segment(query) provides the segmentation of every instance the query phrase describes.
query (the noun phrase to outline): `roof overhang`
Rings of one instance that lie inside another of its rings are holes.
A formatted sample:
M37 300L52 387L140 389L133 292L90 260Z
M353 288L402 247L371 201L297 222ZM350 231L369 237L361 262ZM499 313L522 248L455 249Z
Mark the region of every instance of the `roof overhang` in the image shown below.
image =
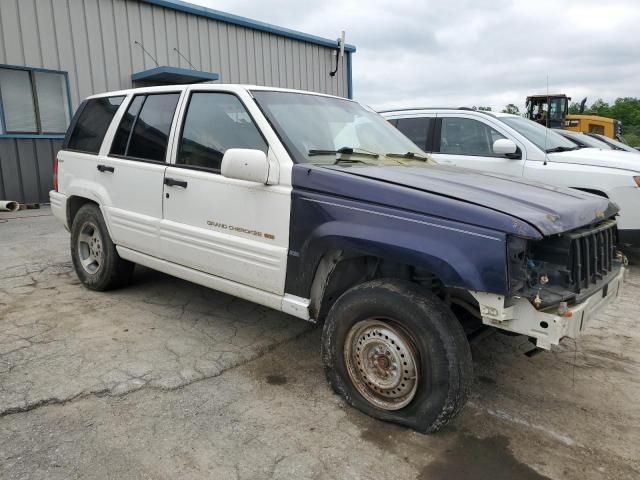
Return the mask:
M216 73L199 71L175 67L165 66L160 66L155 68L139 72L133 73L131 77L132 81L152 82L152 83L165 85L178 84L188 84L219 80L219 75Z

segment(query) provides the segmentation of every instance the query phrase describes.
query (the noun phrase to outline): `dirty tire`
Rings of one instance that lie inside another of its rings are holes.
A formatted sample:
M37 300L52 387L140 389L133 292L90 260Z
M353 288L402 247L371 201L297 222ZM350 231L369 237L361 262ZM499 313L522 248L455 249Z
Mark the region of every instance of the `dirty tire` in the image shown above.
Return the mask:
M71 255L75 270L82 283L91 290L104 291L125 286L129 283L134 267L133 263L123 259L119 256L109 234L102 214L98 206L92 203L88 203L81 207L74 218L71 230ZM82 257L87 257L86 246L80 248L79 243L80 235L95 229L95 236L100 239L100 255L95 257L99 259L99 265L96 261L92 268L96 271L88 271L82 264Z
M393 279L380 279L361 284L345 292L332 307L324 324L322 340L322 356L327 378L333 389L347 400L349 404L367 414L378 419L403 425L423 433L430 433L438 431L460 412L466 401L473 381L471 352L462 327L453 314L439 298L415 284ZM392 410L380 407L365 397L351 379L345 356L345 344L352 328L356 329L368 319L377 319L395 326L396 330L404 332L413 345L418 374L415 388L410 402L400 408Z

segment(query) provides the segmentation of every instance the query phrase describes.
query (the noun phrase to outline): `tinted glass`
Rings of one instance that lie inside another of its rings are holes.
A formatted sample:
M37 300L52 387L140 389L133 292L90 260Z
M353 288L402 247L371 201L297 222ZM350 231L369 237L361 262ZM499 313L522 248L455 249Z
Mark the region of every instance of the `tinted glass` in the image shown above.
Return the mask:
M238 98L230 94L202 92L192 94L188 107L178 153L177 164L189 165L209 168L219 171L224 153L229 148L257 149L267 153L267 145L244 107Z
M98 153L105 134L119 106L122 102L124 98L122 95L117 97L103 97L86 101L65 148L92 153Z
M0 68L0 96L4 118L5 128L6 132L25 133L33 133L37 132L37 127L35 109L31 81L30 76L28 71L13 69Z
M125 155L133 124L140 110L140 108L144 102L145 96L136 96L129 106L122 119L114 138L110 153L114 155Z
M501 133L486 124L476 120L464 118L450 117L446 118L442 118L440 146L440 153L477 156L496 156L493 152L493 141L500 139L505 138Z
M62 74L56 73L35 71L32 76L34 77L40 118L40 123L41 131L45 133L58 133L65 132L69 123L69 103L68 99L66 77Z
M397 120L396 127L419 147L424 150L427 148L428 136L430 130L432 119L430 118L403 118Z
M164 94L148 95L134 125L126 156L156 161L165 161L168 138L177 103L180 96L179 92L170 94Z

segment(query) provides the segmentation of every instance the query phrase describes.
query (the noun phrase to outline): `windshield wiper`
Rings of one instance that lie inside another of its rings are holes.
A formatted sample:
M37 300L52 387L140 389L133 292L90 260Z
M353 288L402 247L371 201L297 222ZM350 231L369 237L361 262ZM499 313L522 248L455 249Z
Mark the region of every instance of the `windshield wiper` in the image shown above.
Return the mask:
M366 151L362 151L362 149L357 149L350 147L343 147L337 150L319 149L312 149L308 150L308 156L327 155L333 155L337 154L344 155L356 155L368 157L373 158L379 158L379 154L371 152Z
M559 152L572 151L577 149L580 147L569 147L559 146L557 147L556 147L549 149L546 150L546 153L552 153Z
M386 157L393 158L399 158L414 159L418 160L427 161L429 160L429 158L423 155L412 152L407 152L402 154L398 153L389 153L385 154Z

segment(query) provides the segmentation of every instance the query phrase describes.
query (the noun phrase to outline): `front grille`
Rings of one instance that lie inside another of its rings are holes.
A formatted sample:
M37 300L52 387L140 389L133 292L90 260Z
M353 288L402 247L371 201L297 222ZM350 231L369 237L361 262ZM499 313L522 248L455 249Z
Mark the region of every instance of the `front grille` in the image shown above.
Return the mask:
M570 240L570 267L571 283L576 293L584 288L588 288L602 279L615 268L616 264L615 260L617 239L616 222L612 220L606 220L594 227L576 230L567 234Z

